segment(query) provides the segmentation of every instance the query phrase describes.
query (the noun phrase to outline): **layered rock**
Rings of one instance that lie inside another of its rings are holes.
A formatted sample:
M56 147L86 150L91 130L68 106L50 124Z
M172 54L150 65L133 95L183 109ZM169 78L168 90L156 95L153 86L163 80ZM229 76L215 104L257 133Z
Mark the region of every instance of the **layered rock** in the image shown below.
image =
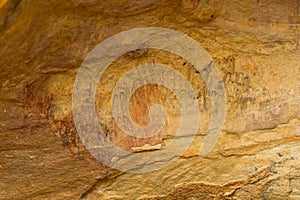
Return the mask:
M300 20L300 4L297 0L235 1L222 0L130 1L75 0L65 1L12 0L0 2L0 85L0 175L0 199L267 199L300 199L299 145L300 137L299 100L300 54L299 50ZM211 56L223 79L226 90L226 119L221 136L216 145L207 157L199 158L199 151L207 130L211 112L210 99L206 85L201 76L183 57L167 52L153 49L131 52L119 58L106 70L98 85L96 96L96 108L99 121L108 137L116 144L128 151L143 153L150 151L158 151L171 142L180 122L180 106L174 94L167 88L153 84L143 86L136 91L129 102L131 115L134 121L143 126L149 123L148 107L155 103L163 104L168 114L167 123L161 132L152 138L138 139L127 135L115 124L111 111L111 95L115 84L128 71L139 65L147 63L160 63L168 65L182 74L190 82L196 93L201 112L201 123L193 144L180 158L165 168L145 174L135 174L116 171L105 166L93 157L82 144L72 120L72 100L73 86L78 70L88 53L103 40L117 33L137 27L163 27L177 30L196 40Z

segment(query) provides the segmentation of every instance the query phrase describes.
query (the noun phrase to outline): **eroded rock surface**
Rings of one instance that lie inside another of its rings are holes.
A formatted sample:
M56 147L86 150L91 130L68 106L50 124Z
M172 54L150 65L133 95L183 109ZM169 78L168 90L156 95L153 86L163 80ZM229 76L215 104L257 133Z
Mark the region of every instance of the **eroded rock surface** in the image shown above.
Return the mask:
M296 0L247 0L243 1L221 0L177 0L173 1L143 0L114 0L110 1L94 0L41 1L37 0L0 0L0 181L0 199L184 199L300 199L300 116L299 112L300 66L300 2ZM168 114L167 123L160 133L151 138L139 139L129 136L122 132L114 121L111 111L111 94L116 83L127 71L139 65L147 63L160 63L168 65L180 72L192 85L196 93L201 112L201 125L191 147L177 161L162 169L145 174L135 174L119 172L104 166L89 153L82 144L75 128L72 118L72 101L73 85L78 69L89 52L103 40L117 33L137 27L165 27L184 33L197 41L210 54L219 70L226 89L226 119L221 136L211 153L206 158L199 158L199 149L207 131L211 109L209 96L205 83L198 72L184 58L168 52L152 49L148 49L130 52L116 60L105 72L98 85L96 96L96 106L99 122L103 127L105 133L114 143L128 151L143 153L150 151L159 151L172 140L180 121L180 106L171 91L161 86L153 85L145 85L136 91L130 101L130 113L134 121L144 126L149 123L148 107L155 103L163 104Z

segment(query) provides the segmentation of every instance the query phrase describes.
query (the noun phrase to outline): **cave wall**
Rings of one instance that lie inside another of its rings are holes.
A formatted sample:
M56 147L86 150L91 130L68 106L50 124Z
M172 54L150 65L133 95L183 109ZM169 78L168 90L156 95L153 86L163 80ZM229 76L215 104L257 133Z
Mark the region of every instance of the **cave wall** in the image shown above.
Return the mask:
M300 117L299 113L300 43L300 2L296 0L247 0L243 1L231 0L176 0L172 1L146 0L114 0L110 1L94 0L41 1L37 0L0 0L0 154L0 199L273 199L300 199ZM72 119L72 101L73 85L79 68L89 52L103 40L122 31L139 27L162 27L176 30L185 34L197 41L210 55L219 71L225 85L226 95L226 118L222 134L213 150L205 158L199 158L199 149L207 131L211 111L210 100L206 85L201 76L184 58L168 52L151 49L133 52L123 55L106 70L97 87L96 106L99 122L110 139L124 149L142 154L150 150L157 151L172 140L179 121L180 107L174 95L166 88L148 84L136 91L129 102L131 116L140 126L149 124L148 107L154 103L161 103L169 113L167 124L161 132L154 137L142 140L126 136L115 123L111 111L111 94L116 83L124 73L138 65L149 63L162 63L170 66L180 72L191 84L196 92L202 118L198 132L191 147L177 160L165 168L148 173L137 174L118 171L103 165L88 152L80 140Z

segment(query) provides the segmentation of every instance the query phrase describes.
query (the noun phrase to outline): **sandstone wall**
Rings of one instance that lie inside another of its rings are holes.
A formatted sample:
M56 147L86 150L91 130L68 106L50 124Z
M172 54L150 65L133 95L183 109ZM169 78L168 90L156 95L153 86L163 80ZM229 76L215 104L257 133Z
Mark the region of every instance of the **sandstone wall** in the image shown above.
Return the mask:
M85 0L53 0L49 1L31 0L0 0L0 177L0 199L182 199L300 199L300 116L299 112L300 46L300 2L296 0L247 0L243 1L233 0L141 0ZM144 174L135 174L116 171L103 165L90 154L81 143L72 119L72 101L73 85L78 69L89 52L104 39L120 32L139 27L163 27L173 29L183 33L196 40L211 56L223 79L226 90L226 118L221 137L206 158L199 158L199 149L206 133L211 113L210 99L204 80L184 58L168 52L153 49L131 52L121 57L107 69L97 87L96 106L99 122L110 139L124 149L134 152L144 153L149 150L158 151L171 141L178 126L180 114L180 105L171 91L161 86L153 85L145 85L135 92L130 101L130 112L132 117L139 125L149 124L148 107L154 103L162 103L168 112L167 123L163 130L154 137L146 139L138 139L128 136L120 130L114 121L111 111L111 94L116 83L124 73L138 65L149 63L162 63L172 67L181 73L192 85L196 93L201 112L201 124L192 146L177 161L162 169Z

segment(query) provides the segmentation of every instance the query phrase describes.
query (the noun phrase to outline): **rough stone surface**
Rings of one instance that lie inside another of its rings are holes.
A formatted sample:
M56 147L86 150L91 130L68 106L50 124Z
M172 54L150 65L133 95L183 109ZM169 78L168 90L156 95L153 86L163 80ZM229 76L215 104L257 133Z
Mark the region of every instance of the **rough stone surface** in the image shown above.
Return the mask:
M148 0L68 0L64 1L58 0L45 1L35 0L0 0L0 189L0 199L147 199L156 200L187 199L191 200L204 199L300 199L300 114L299 110L300 70L300 2L296 0L178 0L170 1ZM193 144L176 162L160 170L145 174L133 174L120 172L107 168L92 157L82 144L76 132L72 119L72 99L73 85L77 71L86 56L95 46L106 38L122 31L137 27L164 27L177 30L188 35L200 43L210 54L220 72L226 86L226 120L221 137L211 153L206 158L199 158L199 149L206 133L211 109L209 95L203 79L185 59L170 53L153 49L131 52L121 57L107 69L98 85L96 99L96 107L100 123L111 140L126 150L135 152L158 151L170 142L179 126L180 108L175 96L166 88L155 85L146 85L138 89L129 102L131 116L140 126L149 124L148 107L154 103L161 103L168 111L168 120L163 130L154 137L141 140L128 136L118 128L111 114L111 94L116 83L124 73L138 65L149 63L162 63L172 67L182 73L191 84L196 92L201 112L201 126Z

